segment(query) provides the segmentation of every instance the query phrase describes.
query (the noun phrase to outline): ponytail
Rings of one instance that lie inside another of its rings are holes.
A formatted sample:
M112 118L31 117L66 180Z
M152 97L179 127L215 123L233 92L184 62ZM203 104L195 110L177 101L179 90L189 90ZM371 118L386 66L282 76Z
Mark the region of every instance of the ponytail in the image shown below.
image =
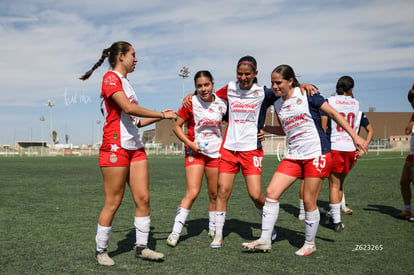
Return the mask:
M101 58L98 61L93 67L82 76L78 79L83 80L87 80L97 68L101 66L105 59L106 58L109 56L110 50L111 49L104 49L102 52Z
M130 50L131 44L127 42L123 41L119 41L114 43L113 43L110 48L104 49L102 52L101 58L99 60L93 67L82 76L78 79L84 80L88 79L97 68L101 66L105 59L106 58L108 58L108 61L113 70L117 62L117 57L119 53L123 53L125 54Z

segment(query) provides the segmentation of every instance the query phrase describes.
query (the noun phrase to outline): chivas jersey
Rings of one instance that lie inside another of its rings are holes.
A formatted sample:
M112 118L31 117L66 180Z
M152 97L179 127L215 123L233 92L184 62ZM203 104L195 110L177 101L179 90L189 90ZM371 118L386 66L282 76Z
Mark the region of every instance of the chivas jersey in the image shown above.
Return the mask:
M111 99L111 95L116 92L123 91L131 103L138 105L138 101L135 93L128 80L118 72L114 71L109 71L104 75L102 84L101 99L101 111L105 119L105 124L103 130L103 137L101 150L108 151L115 151L120 147L129 150L134 150L142 148L143 146L141 135L137 126L138 118L124 113L118 105Z
M286 157L294 159L309 159L318 157L330 151L330 145L327 137L322 128L319 109L326 100L319 94L315 94L312 96L302 95L299 87L294 89L292 97L286 100L280 98L274 102L275 110L278 116L279 122L286 134L288 146Z
M227 106L226 102L215 95L213 102L204 102L197 94L192 96L191 104L188 108L182 107L177 114L187 122L188 132L187 137L192 141L197 142L199 147L204 155L206 155L212 158L216 158L220 157L219 150L222 142L221 125L224 115L226 114Z
M341 114L354 130L356 132L360 131L359 130L361 120L360 105L358 101L350 96L339 95L335 95L328 98L328 102L337 112ZM331 147L332 150L351 152L356 150L355 146L352 139L346 131L341 127L333 120L329 118L327 134L329 138L330 135Z
M272 90L265 87L254 84L253 85L250 90L241 90L238 84L234 82L230 82L229 84L216 92L217 96L227 100L229 109L228 116L228 123L224 140L223 147L232 151L249 151L261 148L261 143L257 137L259 130L263 128L267 107L272 105L276 98Z

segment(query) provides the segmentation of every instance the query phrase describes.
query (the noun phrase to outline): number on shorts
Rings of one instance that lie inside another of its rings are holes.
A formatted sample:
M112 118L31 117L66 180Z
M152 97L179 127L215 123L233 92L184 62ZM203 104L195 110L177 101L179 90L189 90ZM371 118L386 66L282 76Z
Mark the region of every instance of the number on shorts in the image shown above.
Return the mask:
M315 158L313 161L313 165L318 169L320 169L325 168L326 164L326 156L324 155L320 156L319 158Z
M258 168L262 168L262 161L263 157L260 157L254 156L253 159L254 166Z

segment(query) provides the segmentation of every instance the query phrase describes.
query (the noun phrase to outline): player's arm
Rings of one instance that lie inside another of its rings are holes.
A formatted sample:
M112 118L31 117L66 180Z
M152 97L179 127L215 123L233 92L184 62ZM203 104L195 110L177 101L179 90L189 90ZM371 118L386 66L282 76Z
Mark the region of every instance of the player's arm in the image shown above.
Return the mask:
M367 137L366 140L368 144L370 143L372 139L374 134L372 126L370 124L364 127L364 129L365 129L367 133Z
M405 130L406 135L410 135L412 131L414 124L414 113L411 117L410 121L406 127Z
M280 126L271 126L265 125L263 129L263 131L273 134L281 136L285 136L285 132L284 132L282 127Z
M160 121L162 119L160 118L142 118L144 119L140 119L137 125L140 129L140 127L144 127L156 122ZM161 113L171 112L175 112L174 111L170 109L165 109L167 110L163 110Z
M175 119L177 116L175 112L171 110L169 110L165 112L159 112L147 109L138 105L131 103L123 91L119 91L117 92L116 92L111 95L111 99L121 108L121 110L127 114L140 117L152 118L165 119Z
M314 85L305 83L301 83L300 86L301 91L302 95L306 95L305 94L306 91L307 95L312 96L312 95L320 92L318 90Z
M358 150L362 151L364 153L368 153L368 143L356 133L342 115L339 114L328 102L324 102L321 106L320 109L325 113L332 119L350 135L357 149Z
M173 131L177 137L179 139L183 142L194 152L201 153L201 149L198 146L196 142L190 140L186 135L183 130L183 128L182 126L184 125L185 121L182 117L178 116L177 117L176 121L173 126Z
M328 116L327 116L323 114L323 116L321 113L321 124L322 128L325 133L326 134L328 126Z

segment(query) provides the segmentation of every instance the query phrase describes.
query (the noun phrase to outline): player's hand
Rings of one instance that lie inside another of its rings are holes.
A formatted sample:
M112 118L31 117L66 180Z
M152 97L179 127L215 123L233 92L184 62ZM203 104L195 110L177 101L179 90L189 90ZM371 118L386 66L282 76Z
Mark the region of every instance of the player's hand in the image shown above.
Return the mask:
M175 111L170 109L167 109L161 112L164 114L163 120L164 119L176 119L177 117L177 115Z
M265 132L261 129L257 135L257 137L262 143L265 139L264 135L265 137Z
M354 144L356 147L358 152L360 152L361 156L368 153L368 145L367 141L360 137L361 136L356 136L354 140Z
M304 84L300 84L300 87L302 95L304 95L306 91L307 95L311 96L315 94L319 93L319 91L315 85L310 84L302 83Z
M195 154L199 154L201 153L201 149L198 147L198 143L194 142L193 142L187 147L191 147L190 148Z
M189 108L191 105L192 98L193 94L187 94L189 95L185 96L182 102L182 106L186 108Z

